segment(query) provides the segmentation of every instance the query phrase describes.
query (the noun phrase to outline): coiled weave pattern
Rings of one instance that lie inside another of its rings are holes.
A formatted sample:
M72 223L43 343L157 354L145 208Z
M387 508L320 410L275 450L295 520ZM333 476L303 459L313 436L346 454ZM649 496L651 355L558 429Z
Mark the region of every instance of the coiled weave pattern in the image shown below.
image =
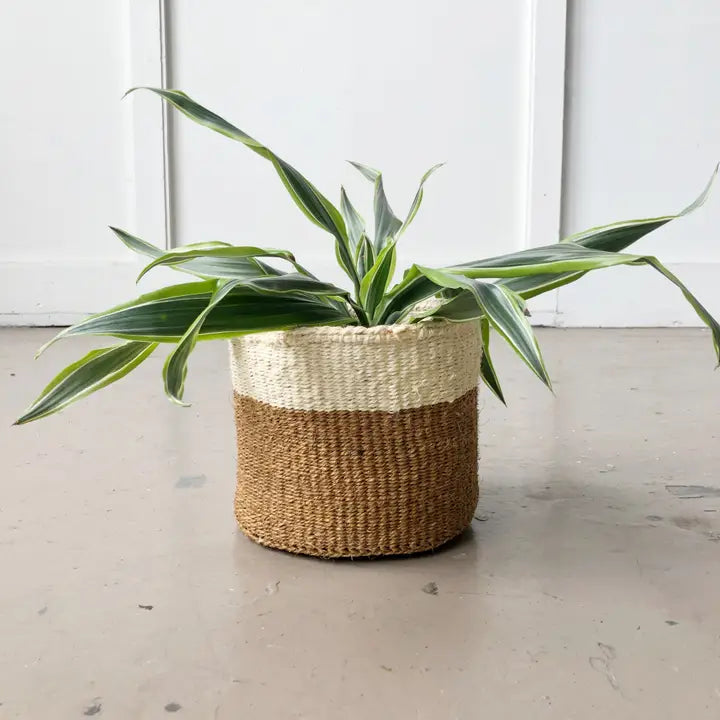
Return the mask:
M482 345L476 323L435 322L371 328L323 327L251 335L230 341L238 449L238 470L235 509L240 528L258 543L289 551L325 557L354 557L412 553L435 548L459 534L470 523L477 501L477 383Z

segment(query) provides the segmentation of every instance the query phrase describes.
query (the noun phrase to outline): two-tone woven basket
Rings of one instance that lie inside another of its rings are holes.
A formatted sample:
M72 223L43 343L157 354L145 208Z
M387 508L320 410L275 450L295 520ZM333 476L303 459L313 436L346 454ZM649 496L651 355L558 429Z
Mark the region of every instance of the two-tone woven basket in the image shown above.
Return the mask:
M482 344L477 323L428 322L406 325L371 327L319 327L251 335L231 340L231 361L238 448L238 464L235 512L242 531L261 544L293 552L326 557L370 556L412 553L436 548L461 533L470 524L478 497L477 462L477 388Z

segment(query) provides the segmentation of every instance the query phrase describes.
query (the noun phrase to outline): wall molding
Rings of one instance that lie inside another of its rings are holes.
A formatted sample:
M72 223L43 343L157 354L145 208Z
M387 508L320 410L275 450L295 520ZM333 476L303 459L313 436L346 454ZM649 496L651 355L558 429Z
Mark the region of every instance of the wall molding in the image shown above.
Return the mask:
M127 105L126 139L128 150L128 230L154 243L168 248L172 247L171 238L170 186L168 119L167 110L158 98L150 94L134 93L122 102ZM165 87L168 70L168 36L166 4L164 0L149 2L126 1L127 32L125 74L127 88L135 86Z
M560 238L562 211L562 183L566 56L567 0L532 0L530 7L528 45L527 123L525 145L525 223L521 249L553 243ZM552 325L557 311L558 291L551 291L530 302L534 324Z

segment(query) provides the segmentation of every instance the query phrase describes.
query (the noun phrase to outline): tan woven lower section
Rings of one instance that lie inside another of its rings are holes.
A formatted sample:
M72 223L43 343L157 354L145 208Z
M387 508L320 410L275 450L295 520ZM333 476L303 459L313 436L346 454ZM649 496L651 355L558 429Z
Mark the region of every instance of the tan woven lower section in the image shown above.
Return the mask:
M254 399L234 394L238 447L238 481L235 504L236 516L242 530L256 542L284 550L323 557L354 557L413 553L436 548L459 534L470 523L478 500L477 461L477 389L472 390L453 401L393 412L295 410L271 406Z

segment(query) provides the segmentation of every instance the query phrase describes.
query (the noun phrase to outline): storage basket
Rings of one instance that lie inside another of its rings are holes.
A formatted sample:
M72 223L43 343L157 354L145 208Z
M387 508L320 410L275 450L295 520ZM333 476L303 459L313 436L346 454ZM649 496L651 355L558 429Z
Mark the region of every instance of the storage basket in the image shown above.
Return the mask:
M416 553L436 548L461 533L470 524L478 498L477 461L477 384L482 353L478 323L436 321L405 325L372 327L318 327L249 335L230 341L238 454L235 512L240 528L253 540L271 547L320 557L353 557Z

